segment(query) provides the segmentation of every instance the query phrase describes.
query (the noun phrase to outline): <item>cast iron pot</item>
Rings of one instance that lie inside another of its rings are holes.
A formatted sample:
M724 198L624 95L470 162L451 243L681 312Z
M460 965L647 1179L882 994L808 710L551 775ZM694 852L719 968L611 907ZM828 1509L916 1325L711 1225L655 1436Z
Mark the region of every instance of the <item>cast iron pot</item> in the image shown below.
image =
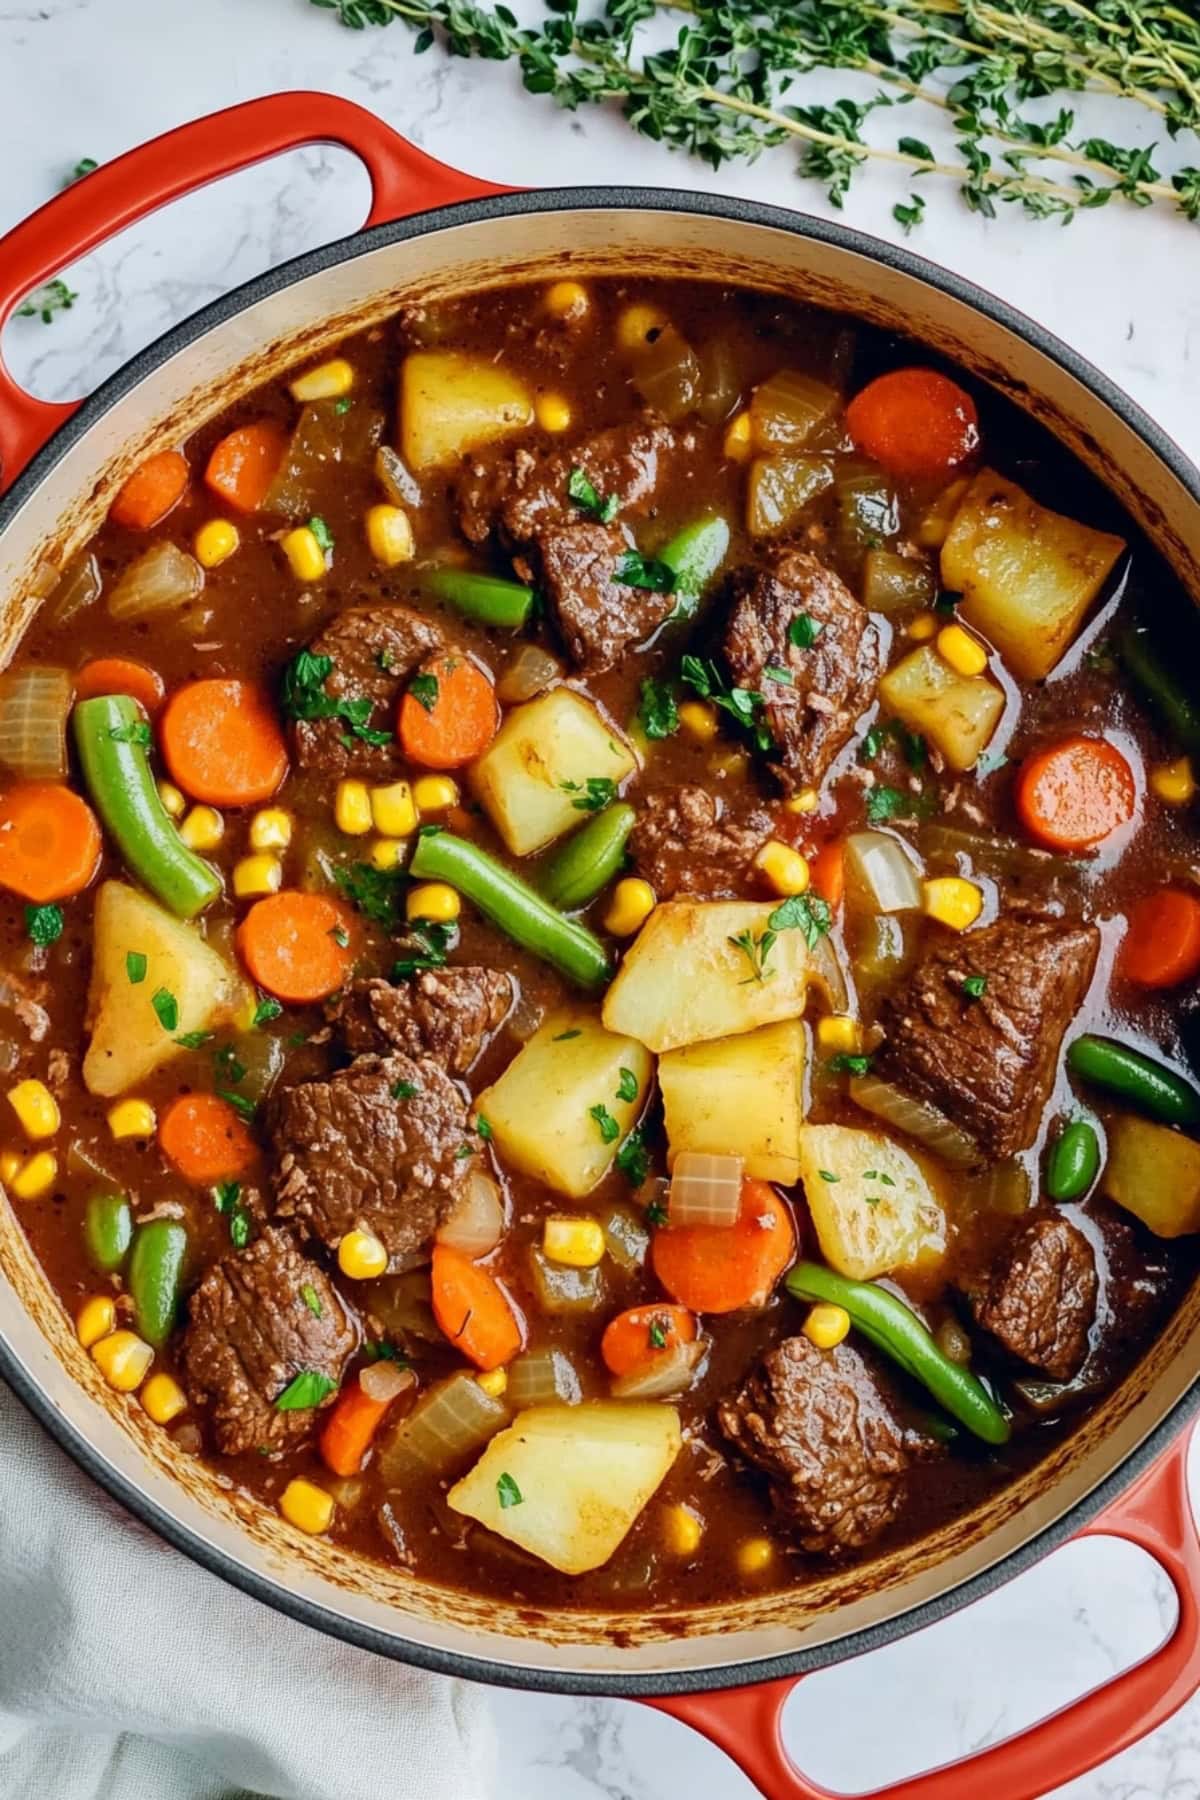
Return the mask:
M1200 473L1131 401L1063 344L1005 305L906 252L787 210L672 191L613 188L514 193L445 168L355 106L327 95L297 93L264 98L188 125L100 169L43 208L0 243L0 326L28 292L123 227L213 178L311 141L338 142L360 155L373 181L373 205L364 230L253 282L159 340L79 407L34 401L0 369L0 663L7 660L46 589L46 576L91 534L128 470L155 449L176 443L246 390L403 303L523 279L621 272L695 276L787 294L905 332L947 354L1034 413L1105 482L1200 596ZM1006 1800L1031 1800L1106 1759L1164 1720L1200 1686L1200 1553L1186 1491L1185 1453L1200 1346L1199 1284L1136 1371L1046 1460L991 1501L926 1540L787 1593L705 1607L619 1616L522 1608L448 1592L300 1535L175 1453L134 1402L113 1396L79 1346L6 1201L0 1200L0 1372L77 1463L171 1544L268 1604L347 1641L430 1669L512 1685L640 1698L687 1721L721 1745L772 1800L822 1795L790 1762L779 1731L784 1702L798 1677L928 1624L1007 1579L1068 1538L1105 1532L1138 1543L1164 1566L1179 1596L1174 1636L1145 1662L1053 1718L974 1759L888 1788L891 1800L957 1800L969 1782Z

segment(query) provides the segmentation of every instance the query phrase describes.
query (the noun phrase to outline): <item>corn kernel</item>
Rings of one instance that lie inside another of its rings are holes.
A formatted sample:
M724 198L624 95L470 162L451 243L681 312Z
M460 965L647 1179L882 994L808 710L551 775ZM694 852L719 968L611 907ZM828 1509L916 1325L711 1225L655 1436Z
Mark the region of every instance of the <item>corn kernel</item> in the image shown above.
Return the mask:
M659 308L643 304L626 306L617 319L617 341L622 349L629 352L641 350L670 325L667 317Z
M367 795L368 817L367 830L372 823L375 830L385 837L406 838L415 831L418 821L417 807L412 789L407 781L399 781L388 785L372 788Z
M570 280L562 280L552 284L546 292L544 303L547 311L553 316L560 319L581 319L590 308L590 300L587 290L581 283Z
M178 826L180 838L189 849L202 853L215 850L221 842L224 835L224 823L222 815L212 807L207 805L193 806Z
M412 560L415 553L415 540L411 522L403 509L393 504L380 503L370 507L365 514L365 524L368 547L375 561L385 568L391 568Z
M297 402L304 403L342 397L350 392L354 384L354 368L345 358L336 357L314 367L293 380L289 385L289 392Z
M699 1517L687 1506L681 1504L666 1508L663 1518L663 1532L669 1551L680 1556L692 1556L698 1548L703 1534L703 1524Z
M839 1305L820 1303L811 1308L802 1328L804 1336L818 1349L832 1349L842 1342L849 1333L851 1322L849 1313Z
M76 1332L78 1340L85 1349L90 1349L114 1329L116 1322L116 1308L113 1296L106 1294L97 1294L91 1296L82 1303L76 1315Z
M188 1403L186 1395L178 1383L168 1373L160 1372L150 1377L141 1393L141 1404L148 1415L155 1423L166 1426L187 1409Z
M355 779L343 779L338 783L335 795L334 815L337 828L346 835L357 836L365 835L372 829L373 819L372 797L365 782Z
M234 894L238 899L256 898L272 894L281 890L283 878L283 868L278 856L266 852L252 854L239 860L234 866L232 880Z
M605 1253L606 1242L603 1230L595 1218L554 1215L544 1221L542 1247L543 1255L551 1262L574 1268L594 1268L601 1262Z
M692 737L702 743L712 742L720 728L716 709L703 701L686 701L678 707L678 716L681 727Z
M91 1347L91 1355L108 1384L118 1392L132 1393L139 1387L147 1374L154 1359L154 1349L130 1330L118 1330L101 1339Z
M957 672L966 677L972 677L980 674L987 668L988 654L984 646L955 622L942 628L937 635L937 649L942 658Z
M58 1173L58 1161L53 1152L43 1150L35 1153L23 1162L10 1184L14 1197L25 1201L41 1198L54 1187Z
M752 451L752 420L748 410L743 410L732 419L726 429L723 441L723 453L727 459L739 462L747 461Z
M619 881L615 887L610 905L603 921L605 930L618 937L631 936L640 929L656 906L656 897L649 883L639 877L628 877Z
M281 808L269 808L256 813L251 821L249 832L250 847L257 852L285 850L290 844L293 833L293 822L290 814Z
M492 1398L500 1398L507 1391L508 1379L506 1369L498 1368L480 1374L476 1376L477 1385Z
M12 1150L8 1150L0 1154L0 1179L6 1186L10 1186L21 1168L23 1158L19 1152Z
M915 641L921 642L928 641L935 636L939 628L937 616L929 610L916 615L906 627L906 635Z
M553 393L539 395L535 403L535 417L540 429L550 433L560 433L567 430L572 422L572 413L570 405L564 396Z
M343 1273L351 1279L360 1280L374 1279L386 1271L389 1259L387 1250L381 1241L371 1232L359 1229L353 1229L342 1237L338 1246L338 1263Z
M977 920L983 908L983 894L978 886L962 877L936 877L922 882L922 904L924 913L955 930L964 931Z
M417 779L412 788L412 797L420 816L443 811L458 804L460 797L459 785L447 775L431 775Z
M213 569L229 559L240 546L240 533L235 525L223 519L214 519L207 522L198 529L193 540L193 548L196 559L204 569Z
M1156 766L1150 770L1149 783L1152 790L1165 804L1179 806L1187 804L1195 795L1196 785L1190 760L1186 755L1171 763Z
M819 1019L816 1026L816 1036L819 1047L828 1054L841 1054L854 1055L862 1052L862 1032L859 1021L848 1015L828 1015Z
M772 839L767 841L754 859L754 866L762 873L770 887L781 896L799 895L806 891L810 882L810 869L807 859L799 852L778 840Z
M130 1139L148 1139L154 1136L157 1124L155 1109L148 1101L136 1098L126 1098L114 1104L107 1113L107 1122L111 1136L118 1141Z
M819 805L819 794L815 788L810 787L801 790L784 802L784 810L794 815L809 815L815 812Z
M33 1141L51 1137L60 1129L61 1117L57 1102L46 1086L39 1080L29 1079L21 1082L8 1091L8 1099L26 1136Z
M328 1492L315 1484L301 1478L295 1478L289 1482L279 1498L279 1509L284 1519L299 1530L309 1535L320 1536L328 1530L333 1520L335 1502Z
M774 1559L774 1546L769 1539L761 1537L744 1540L738 1547L736 1559L739 1572L745 1576L761 1574L770 1566Z
M322 579L327 573L326 555L310 526L300 526L286 533L280 540L281 547L295 576L299 581L309 583Z
M157 785L159 797L164 809L171 818L178 819L185 813L187 803L185 797L178 787L166 780L160 780Z
M378 837L373 839L369 849L368 857L371 866L383 872L394 870L402 864L406 849L405 841L384 837Z
M460 916L462 900L456 890L443 882L431 882L411 888L406 899L406 916L409 921L420 919L449 924Z

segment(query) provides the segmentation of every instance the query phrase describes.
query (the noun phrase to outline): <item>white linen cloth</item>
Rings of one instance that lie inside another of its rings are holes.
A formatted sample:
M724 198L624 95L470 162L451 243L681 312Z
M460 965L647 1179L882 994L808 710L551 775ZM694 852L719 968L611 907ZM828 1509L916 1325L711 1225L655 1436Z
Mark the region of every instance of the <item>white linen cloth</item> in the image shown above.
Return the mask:
M279 1800L486 1800L492 1789L494 1742L486 1696L479 1687L416 1671L328 1638L249 1598L163 1544L83 1476L0 1383L0 1797L4 1800L238 1800L259 1795Z

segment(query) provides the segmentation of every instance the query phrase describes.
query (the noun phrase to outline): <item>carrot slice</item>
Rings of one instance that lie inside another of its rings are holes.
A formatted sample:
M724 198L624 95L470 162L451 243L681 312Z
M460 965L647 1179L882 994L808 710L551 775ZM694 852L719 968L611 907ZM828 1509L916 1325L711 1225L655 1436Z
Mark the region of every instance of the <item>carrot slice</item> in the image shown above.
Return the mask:
M279 425L265 420L237 428L221 439L212 452L205 470L204 481L219 497L241 512L252 513L261 506L273 481L286 447L286 435Z
M148 530L164 519L182 497L188 486L190 475L188 463L178 450L166 450L153 455L132 474L121 488L110 508L110 517L119 525L134 530Z
M824 844L809 860L811 889L835 911L842 903L845 885L844 862L844 842L840 839L833 839Z
M188 683L173 694L162 717L159 739L173 780L190 796L213 805L244 806L267 800L278 790L288 770L287 746L271 703L258 687L241 680L211 678Z
M1146 988L1173 987L1200 974L1200 899L1181 889L1164 888L1137 901L1128 914L1128 932L1122 943L1117 962L1117 973Z
M299 1004L323 1000L342 986L353 964L359 931L353 914L340 903L322 894L285 890L255 902L237 930L237 948L248 971L257 984L282 1001Z
M690 1226L658 1229L653 1238L652 1259L656 1278L676 1302L696 1313L724 1313L766 1303L777 1280L795 1259L796 1233L788 1207L770 1184L748 1178L743 1182L739 1220L730 1227Z
M451 1246L435 1245L432 1258L432 1305L437 1324L451 1343L482 1370L490 1370L511 1361L520 1351L525 1340L522 1323L505 1291L489 1272Z
M402 698L399 715L399 734L404 752L411 761L435 769L453 769L475 760L489 745L499 725L499 711L491 679L478 665L458 655L442 655L427 661Z
M695 1341L697 1334L697 1323L686 1307L663 1304L634 1307L616 1315L605 1329L600 1348L604 1364L615 1377L625 1376L651 1363L663 1354Z
M394 1402L394 1396L384 1400L372 1399L356 1378L343 1389L330 1412L319 1440L320 1453L327 1466L338 1476L349 1477L359 1472L379 1426Z
M158 1131L159 1147L181 1176L193 1185L206 1186L242 1176L258 1158L258 1148L247 1126L231 1104L216 1094L192 1093L173 1100L161 1116Z
M1067 738L1026 759L1019 772L1015 792L1017 811L1026 830L1038 843L1057 850L1081 851L1097 844L1134 818L1137 798L1134 774L1122 753L1106 740L1078 735Z
M10 788L0 799L0 885L39 905L77 895L89 885L99 865L103 845L97 820L88 805L68 787L46 782L27 782Z
M929 368L912 367L892 371L871 382L853 398L846 409L845 423L857 447L891 473L904 478L930 479L946 475L976 451L980 440L977 411L971 395L945 376Z
M105 695L121 694L134 698L150 716L157 712L165 696L164 682L156 670L136 660L116 657L94 659L83 666L74 677L74 696L77 701Z

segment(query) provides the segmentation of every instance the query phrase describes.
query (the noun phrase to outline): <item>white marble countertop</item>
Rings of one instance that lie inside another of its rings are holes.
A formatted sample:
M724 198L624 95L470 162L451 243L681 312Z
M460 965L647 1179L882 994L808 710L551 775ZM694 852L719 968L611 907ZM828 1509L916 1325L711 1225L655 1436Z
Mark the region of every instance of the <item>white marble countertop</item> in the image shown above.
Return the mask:
M522 95L513 69L428 55L415 63L406 31L351 33L300 0L0 0L0 67L8 77L0 120L0 232L51 195L82 156L104 160L186 119L257 94L304 86L339 92L374 109L437 156L479 174L518 184L632 181L738 193L828 213L819 189L798 179L788 150L716 174L646 142L610 115L567 115ZM1148 1653L1174 1616L1169 1585L1125 1545L1073 1546L967 1614L854 1665L809 1680L795 1703L794 1737L810 1774L834 1787L863 1790L998 1740ZM233 179L130 232L68 274L79 301L51 327L16 320L4 335L5 360L38 393L63 399L86 391L165 327L244 278L361 223L368 191L362 170L344 153L318 148ZM1082 214L1067 231L1012 215L987 224L930 186L926 221L913 247L971 277L1053 328L1132 393L1195 456L1200 456L1200 372L1192 352L1200 343L1195 231L1170 217L1129 211ZM495 1692L501 1755L496 1800L674 1800L683 1791L715 1800L751 1800L752 1788L721 1755L673 1721L632 1705ZM1200 1793L1200 1698L1145 1742L1059 1793L1073 1800L1194 1800ZM856 192L846 216L863 229L896 238L890 208L911 184L884 175ZM1113 124L1102 105L1089 118L1097 131Z

